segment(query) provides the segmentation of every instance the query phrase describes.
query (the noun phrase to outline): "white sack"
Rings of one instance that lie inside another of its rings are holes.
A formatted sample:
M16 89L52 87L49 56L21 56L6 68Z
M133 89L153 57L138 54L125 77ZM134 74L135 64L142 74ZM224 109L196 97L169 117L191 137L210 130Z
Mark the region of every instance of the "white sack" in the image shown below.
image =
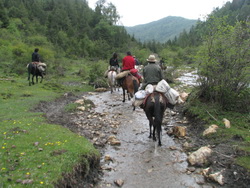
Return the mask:
M174 105L178 102L179 94L177 91L172 88L171 88L166 92L164 93L166 94L164 94L168 100L170 104L171 103L173 105Z
M148 94L153 93L154 89L154 86L152 84L148 84L145 89L145 90L147 93Z
M140 90L136 92L135 95L135 99L144 99L146 97L147 93L145 90Z
M169 85L163 78L160 82L159 81L155 89L155 90L159 92L165 93L169 91L171 87Z

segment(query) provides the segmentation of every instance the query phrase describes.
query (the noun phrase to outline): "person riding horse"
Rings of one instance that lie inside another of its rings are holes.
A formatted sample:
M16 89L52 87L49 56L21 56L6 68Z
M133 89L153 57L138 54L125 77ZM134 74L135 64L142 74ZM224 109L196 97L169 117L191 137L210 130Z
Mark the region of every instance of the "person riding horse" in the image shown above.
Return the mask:
M149 64L145 66L143 70L143 75L144 81L141 88L143 91L147 85L150 84L155 85L163 79L163 74L162 70L160 66L156 64L156 60L157 61L154 55L150 55L148 59L147 58L148 63Z
M141 77L138 73L138 71L139 70L135 69L135 62L136 64L135 60L130 51L128 51L126 56L123 58L122 63L122 71L120 72L124 72L125 71L130 73L134 76L139 80L139 82L141 81ZM122 85L124 78L125 77L118 79L119 86L120 85Z
M120 72L120 68L118 60L118 56L116 52L114 52L112 57L111 57L109 62L110 68L109 67L110 70L114 68L115 68L115 70L118 74Z

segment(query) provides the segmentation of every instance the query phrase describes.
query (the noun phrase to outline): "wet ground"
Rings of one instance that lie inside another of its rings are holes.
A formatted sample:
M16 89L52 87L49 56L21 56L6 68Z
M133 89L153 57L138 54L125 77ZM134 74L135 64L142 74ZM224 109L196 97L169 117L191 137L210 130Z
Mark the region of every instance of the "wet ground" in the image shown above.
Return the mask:
M189 166L187 162L187 155L188 151L183 149L183 144L188 142L192 146L194 150L209 143L198 136L203 131L201 126L196 126L197 122L192 122L182 114L182 106L176 106L174 110L167 109L163 121L162 146L158 147L156 142L148 138L149 134L149 127L147 119L142 109L138 108L134 111L131 105L131 101L122 102L122 94L121 89L111 94L110 91L102 92L85 93L79 96L68 93L53 102L43 102L37 107L37 111L44 112L49 122L60 124L81 135L87 138L100 150L102 157L100 162L101 168L97 174L93 174L94 177L89 181L79 184L79 187L87 187L104 188L108 187L141 188L157 187L162 188L196 188L219 187L237 187L247 188L250 182L247 171L234 164L233 158L237 155L225 142L212 147L215 151L210 164L215 170L225 170L225 184L222 186L206 179L201 174L202 168ZM167 134L170 128L177 125L187 127L187 134L185 138L176 138ZM65 106L80 99L84 99L85 103L88 101L88 105L84 104L85 108L76 112L65 112ZM186 78L182 76L180 80L186 80L190 77L195 77L188 74Z
M116 116L116 120L120 122L116 137L121 143L119 146L106 145L103 155L103 158L101 162L104 174L97 187L117 187L114 182L118 181L122 182L124 188L143 187L141 188L154 187L184 187L205 187L198 184L204 184L204 177L198 174L187 175L187 171L188 165L186 161L186 154L182 152L181 145L177 144L173 139L167 135L166 130L163 130L162 137L162 147L158 147L156 142L149 138L149 126L148 121L142 109L137 108L134 112L131 105L131 101L122 102L122 96L121 92L116 92L112 94L109 92L105 92L87 96L87 98L93 101L96 105L96 111L99 113L105 113L111 116ZM176 112L172 112L173 116L168 109L165 114L165 126L171 126L180 120ZM109 156L111 158L105 161L105 157Z

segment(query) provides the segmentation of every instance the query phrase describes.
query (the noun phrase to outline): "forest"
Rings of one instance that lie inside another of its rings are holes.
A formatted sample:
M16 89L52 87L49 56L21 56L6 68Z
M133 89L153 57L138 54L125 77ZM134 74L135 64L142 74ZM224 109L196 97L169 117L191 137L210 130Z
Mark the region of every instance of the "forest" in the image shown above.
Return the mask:
M11 0L0 0L1 21L0 37L1 35L0 43L1 47L0 52L1 68L5 74L22 74L26 73L25 66L30 60L30 55L35 47L41 48L42 62L49 62L50 70L50 74L54 76L63 76L65 68L73 60L82 61L89 60L93 62L90 66L86 64L81 65L84 67L78 74L84 73L84 78L94 85L104 85L99 78L101 73L106 65L108 60L113 52L118 52L121 59L129 49L141 62L145 62L145 60L150 53L156 53L170 65L177 67L183 65L193 65L197 67L200 75L200 82L199 95L208 101L217 102L226 109L232 109L246 112L250 108L248 97L249 93L249 24L250 0L234 0L232 3L228 2L220 9L216 9L208 16L205 21L200 21L188 31L184 31L178 36L174 40L170 40L163 44L153 41L142 43L137 41L127 33L124 27L116 25L119 18L115 5L104 0L97 1L95 10L90 9L86 0L23 0L19 1ZM92 70L100 71L99 75L93 74Z

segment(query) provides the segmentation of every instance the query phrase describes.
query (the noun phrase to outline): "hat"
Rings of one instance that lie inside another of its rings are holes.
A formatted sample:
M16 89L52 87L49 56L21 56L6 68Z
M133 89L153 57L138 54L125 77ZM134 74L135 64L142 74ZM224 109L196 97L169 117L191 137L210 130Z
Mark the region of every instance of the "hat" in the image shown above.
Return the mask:
M147 61L152 62L156 62L157 61L154 55L150 55L148 59L147 60Z

